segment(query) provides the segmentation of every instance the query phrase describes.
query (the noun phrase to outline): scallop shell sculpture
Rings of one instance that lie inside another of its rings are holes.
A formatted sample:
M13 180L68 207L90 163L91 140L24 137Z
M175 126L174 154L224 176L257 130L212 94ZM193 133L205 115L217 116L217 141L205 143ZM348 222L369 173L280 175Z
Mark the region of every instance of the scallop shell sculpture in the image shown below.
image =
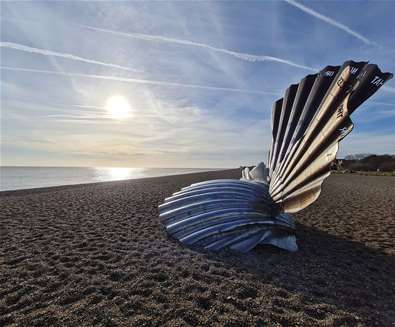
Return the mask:
M290 85L282 98L274 102L272 114L272 140L267 163L268 169L262 162L252 169L246 168L242 171L242 178L238 180L227 179L205 181L186 187L175 193L159 206L160 218L169 234L186 245L196 246L210 250L219 250L225 248L242 252L247 252L259 244L270 244L289 251L297 251L294 221L290 213L298 212L314 202L320 194L323 181L330 175L330 167L336 156L340 141L351 132L353 125L350 116L361 104L371 96L388 80L392 78L393 74L381 72L377 65L364 62L347 61L341 66L328 66L316 74L308 75L297 84Z

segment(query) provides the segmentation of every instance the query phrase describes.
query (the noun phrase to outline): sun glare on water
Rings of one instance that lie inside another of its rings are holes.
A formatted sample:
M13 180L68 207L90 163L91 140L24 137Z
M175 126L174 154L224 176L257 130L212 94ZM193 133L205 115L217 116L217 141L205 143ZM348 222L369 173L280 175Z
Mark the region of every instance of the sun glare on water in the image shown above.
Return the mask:
M106 181L123 180L127 179L145 177L145 173L146 169L144 168L137 168L117 167L96 167L95 170L95 177L97 181Z
M131 116L130 109L130 105L126 97L125 97L121 95L114 95L109 98L108 99L106 103L106 108L107 112L112 119L118 120L122 120L127 118Z

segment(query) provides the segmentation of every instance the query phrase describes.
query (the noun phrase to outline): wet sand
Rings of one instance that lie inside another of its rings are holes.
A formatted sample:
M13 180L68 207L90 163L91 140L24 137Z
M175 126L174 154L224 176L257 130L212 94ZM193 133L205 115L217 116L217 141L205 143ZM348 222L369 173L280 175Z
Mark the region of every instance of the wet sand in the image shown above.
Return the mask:
M239 170L232 170L136 180L0 193L0 325L43 326L267 326L391 326L395 321L395 177L344 175L331 176L325 183L320 199L307 209L296 215L299 252L289 253L274 248L261 246L246 255L229 252L212 253L184 247L168 237L158 219L157 206L165 197L182 187L198 181L217 178L240 178Z

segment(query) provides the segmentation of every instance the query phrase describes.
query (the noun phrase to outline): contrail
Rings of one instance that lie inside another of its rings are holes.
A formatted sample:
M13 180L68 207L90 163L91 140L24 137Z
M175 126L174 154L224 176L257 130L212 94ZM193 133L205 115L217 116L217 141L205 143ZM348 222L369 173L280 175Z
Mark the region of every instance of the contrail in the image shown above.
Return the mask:
M244 93L257 94L281 95L281 92L275 92L243 89L222 87L210 86L199 85L193 84L184 84L180 83L163 81L142 79L127 78L114 76L102 75L89 74L75 73L68 73L56 71L46 70L31 69L15 67L4 66L0 66L0 69L4 70L20 72L28 72L44 74L58 75L72 77L77 77L94 79L107 80L120 82L155 85L170 87L179 87L200 89L213 90Z
M323 15L310 8L303 5L294 0L283 0L285 1L291 5L314 17L315 17L337 28L342 30L360 40L364 43L368 45L378 45L373 41L372 41L345 25L329 17Z
M180 45L197 47L220 53L226 54L245 61L254 62L265 62L265 61L281 63L295 67L312 71L316 71L316 69L287 60L271 56L263 55L253 55L251 54L233 51L221 48L214 47L203 43L200 43L182 39L178 39L156 35L152 35L139 33L129 33L100 28L84 25L78 24L78 25L87 29L93 30L136 39L148 41L171 43Z
M46 56L51 56L63 58L81 62L93 64L114 68L130 71L137 72L141 72L141 71L123 66L118 65L85 58L71 54L67 53L62 53L49 50L32 47L16 43L10 42L0 42L0 47L7 48L20 51L31 53L40 54Z

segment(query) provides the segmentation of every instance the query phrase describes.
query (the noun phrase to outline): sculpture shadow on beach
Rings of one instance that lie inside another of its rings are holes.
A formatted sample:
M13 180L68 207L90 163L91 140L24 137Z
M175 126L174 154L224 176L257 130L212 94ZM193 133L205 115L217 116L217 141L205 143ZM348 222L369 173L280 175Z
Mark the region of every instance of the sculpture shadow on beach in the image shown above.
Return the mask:
M227 251L212 253L204 251L211 260L220 260L228 266L254 275L260 282L274 285L292 294L297 294L303 298L302 302L311 307L318 307L323 304L354 314L369 323L380 321L384 325L390 325L391 321L395 321L394 301L395 279L395 260L394 256L366 246L362 243L338 237L305 225L298 224L297 229L299 251L292 253L280 250L270 246L258 246L251 252L243 254ZM318 309L311 314L318 319L325 314ZM345 325L357 323L355 321L342 321ZM306 310L302 306L301 311Z

